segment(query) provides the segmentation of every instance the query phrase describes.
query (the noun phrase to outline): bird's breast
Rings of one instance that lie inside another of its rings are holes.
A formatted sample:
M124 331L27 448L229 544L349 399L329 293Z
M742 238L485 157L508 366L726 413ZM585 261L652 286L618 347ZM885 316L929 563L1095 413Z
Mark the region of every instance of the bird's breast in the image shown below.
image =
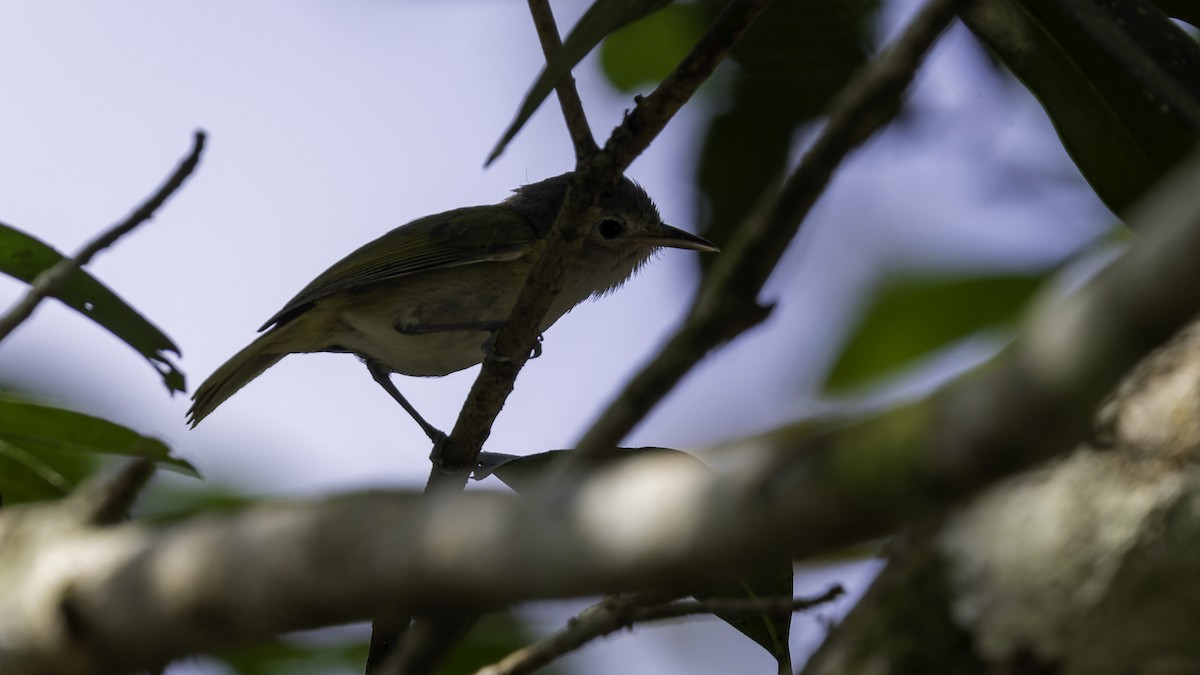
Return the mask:
M417 274L340 293L316 301L313 311L336 316L335 327L327 341L329 347L338 347L384 364L395 372L412 376L442 376L480 363L484 358L483 345L491 333L484 325L500 323L508 317L526 277L528 267L519 263L498 262L475 264ZM554 304L541 328L546 329L582 298L563 298Z

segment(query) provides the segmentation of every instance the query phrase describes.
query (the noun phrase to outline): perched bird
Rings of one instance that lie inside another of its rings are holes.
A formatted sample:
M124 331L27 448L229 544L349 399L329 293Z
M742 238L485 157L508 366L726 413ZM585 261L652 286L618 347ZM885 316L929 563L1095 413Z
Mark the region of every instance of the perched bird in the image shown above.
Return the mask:
M445 436L419 414L389 380L392 372L413 376L443 376L482 362L492 337L509 314L558 213L572 174L568 173L517 188L512 196L499 204L461 208L417 219L393 230L354 251L313 280L258 330L266 332L218 368L194 393L188 421L194 427L224 401L289 353L346 352L362 357L375 379L413 418L436 444ZM664 224L652 200L641 187L624 177L600 199L598 216L586 231L586 241L562 280L562 289L539 326L542 331L589 296L600 296L620 286L662 246L713 252L719 250L703 238Z

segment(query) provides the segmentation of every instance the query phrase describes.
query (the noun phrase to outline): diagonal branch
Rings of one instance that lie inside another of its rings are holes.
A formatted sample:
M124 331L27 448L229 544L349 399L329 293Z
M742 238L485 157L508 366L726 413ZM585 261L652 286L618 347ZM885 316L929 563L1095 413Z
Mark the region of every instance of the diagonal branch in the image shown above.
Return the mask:
M73 273L89 263L95 255L114 244L119 239L153 217L156 211L181 187L197 166L204 147L206 136L202 130L196 130L192 150L163 184L144 202L124 220L114 225L81 248L73 257L65 258L36 277L27 292L0 320L0 340L6 338L13 330L30 317L42 300L55 294Z
M573 141L576 158L579 163L587 161L600 150L592 135L572 74L568 71L556 86L557 95L567 127ZM551 63L553 59L562 49L562 42L553 13L548 0L529 0L530 10L547 63Z
M652 360L618 394L587 431L577 446L582 454L615 447L703 356L766 319L770 310L757 302L762 288L786 249L783 243L793 241L803 221L842 161L860 144L892 120L921 61L955 17L964 0L930 0L894 45L857 75L834 102L826 125L779 192L737 229L734 241L714 264L683 323Z

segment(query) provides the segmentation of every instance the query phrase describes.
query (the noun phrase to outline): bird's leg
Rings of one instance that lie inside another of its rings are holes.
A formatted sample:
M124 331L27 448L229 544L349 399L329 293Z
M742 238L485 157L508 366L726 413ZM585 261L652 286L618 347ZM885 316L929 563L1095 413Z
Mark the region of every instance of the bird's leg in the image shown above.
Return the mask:
M397 389L390 378L390 370L380 362L368 359L366 365L373 378L420 426L434 444L435 450L443 444L448 436L425 420Z

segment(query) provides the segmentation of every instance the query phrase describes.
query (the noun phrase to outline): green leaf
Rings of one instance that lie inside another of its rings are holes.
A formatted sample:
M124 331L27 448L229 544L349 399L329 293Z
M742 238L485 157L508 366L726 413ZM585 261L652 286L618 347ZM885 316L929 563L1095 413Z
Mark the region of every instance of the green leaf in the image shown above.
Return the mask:
M98 457L74 453L67 453L44 450L33 452L0 439L0 494L5 505L58 499L70 493L81 481L94 473L99 467Z
M0 492L8 503L57 497L67 493L96 467L95 457L99 455L116 455L152 459L164 467L192 476L198 475L190 463L171 455L167 446L157 439L144 436L127 428L97 417L15 398L9 395L0 395L0 469Z
M828 391L837 392L856 387L890 373L922 357L982 330L1010 325L1045 280L1045 275L995 276L971 278L908 278L893 281L876 297L843 349L828 377L825 386Z
M515 118L488 157L485 164L489 164L497 158L563 77L609 34L631 22L654 12L669 4L670 0L596 0L580 19L563 43L563 49L544 67L522 103Z
M697 4L674 4L641 20L630 24L608 36L600 46L600 64L611 83L623 92L633 92L648 84L657 84L673 70L698 40L705 28L707 15Z
M486 468L477 472L477 480L491 473L518 493L528 492L538 486L570 457L571 450L552 450L527 456L515 456L486 453L480 456ZM791 597L793 591L791 559L781 558L765 565L755 573L712 586L696 593L695 597L700 600L733 599L747 600L765 597ZM790 664L789 638L792 613L762 614L756 617L717 612L715 615L766 649L781 664ZM707 465L688 453L668 448L656 447L617 448L597 456L591 467L598 468L636 456L671 455L686 458L707 469Z
M64 303L97 323L125 342L148 360L160 374L169 391L185 391L185 377L168 357L168 353L179 354L179 349L167 336L96 279L83 270L76 270L55 296ZM0 272L30 284L38 275L63 259L63 255L45 243L13 227L0 223Z
M731 71L731 93L721 101L722 112L714 117L704 136L696 178L707 208L701 212L696 230L723 248L761 199L764 190L776 185L787 169L797 132L824 115L834 97L869 59L879 4L878 0L806 0L802 2L776 2L769 5L731 52L731 60L739 66ZM714 260L695 257L699 265L710 267ZM704 2L705 7L717 12L719 5ZM746 161L751 152L755 160Z
M1041 102L1073 161L1103 202L1120 215L1200 142L1200 46L1148 0L984 0L963 11L964 22L993 51Z

